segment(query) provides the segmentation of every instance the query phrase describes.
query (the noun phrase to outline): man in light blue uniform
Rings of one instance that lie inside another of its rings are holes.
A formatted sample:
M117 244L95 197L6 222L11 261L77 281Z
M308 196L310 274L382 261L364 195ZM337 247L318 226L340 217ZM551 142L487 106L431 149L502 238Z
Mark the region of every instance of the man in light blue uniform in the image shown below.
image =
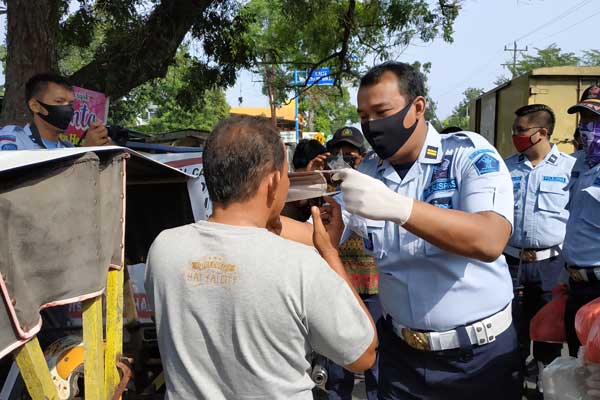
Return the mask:
M340 179L346 210L354 215L349 225L366 229L365 245L375 257L380 272L379 289L385 318L381 320L379 399L520 399L521 384L520 363L517 339L511 316L512 282L502 252L510 236L513 217L513 195L509 172L496 150L482 136L469 132L457 132L442 136L424 120L426 106L423 77L408 64L389 62L373 68L361 80L358 96L358 106L363 133L376 153L367 156L357 171L344 169L335 177Z
M552 297L551 289L564 277L564 262L560 256L567 221L569 214L565 208L569 199L568 185L575 158L560 152L556 146L549 142L556 122L554 112L547 105L534 104L522 107L515 111L516 117L513 127L513 142L518 153L508 158L505 162L512 176L515 203L514 210L514 228L509 244L505 250L505 256L510 267L516 292L513 312L518 333L524 367L531 348L529 329L531 319ZM533 347L534 359L546 365L560 355L562 344L534 342Z
M600 87L593 85L585 90L579 103L567 110L570 114L579 113L579 129L584 146L584 150L577 153L577 160L572 172L572 179L570 184L571 198L568 207L570 214L566 229L566 234L563 249L563 254L570 277L569 282L570 292L565 311L565 326L570 355L576 356L580 345L574 326L575 316L580 307L600 296L600 248L599 244L600 234Z
M73 147L71 143L60 139L60 135L67 129L73 117L74 112L73 107L74 96L72 88L66 78L50 73L36 75L30 78L25 86L25 98L29 109L32 115L31 123L24 126L9 125L0 129L0 150L26 150L51 149ZM111 144L107 129L100 121L93 121L83 142L83 146L98 146Z

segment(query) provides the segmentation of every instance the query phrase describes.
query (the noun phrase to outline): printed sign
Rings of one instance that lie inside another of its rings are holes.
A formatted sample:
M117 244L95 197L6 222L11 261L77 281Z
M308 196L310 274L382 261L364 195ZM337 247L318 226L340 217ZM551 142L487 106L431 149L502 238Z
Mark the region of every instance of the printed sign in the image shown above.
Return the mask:
M105 124L108 116L108 108L109 102L107 96L102 93L74 86L73 89L75 98L73 106L75 112L72 120L64 135L61 135L61 139L77 144L92 122L96 121L100 121Z
M188 182L188 190L195 220L206 220L212 213L212 205L210 201L203 174L202 157L202 152L191 152L189 153L148 154L145 155L148 157L182 171L190 175L197 177L197 179L190 179Z

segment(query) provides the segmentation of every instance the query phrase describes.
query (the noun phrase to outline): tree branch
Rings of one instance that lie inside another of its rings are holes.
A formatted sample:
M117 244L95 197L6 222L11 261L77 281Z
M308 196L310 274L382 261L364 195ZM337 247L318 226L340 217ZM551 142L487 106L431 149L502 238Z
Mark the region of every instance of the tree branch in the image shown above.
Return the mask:
M109 41L107 46L102 48L97 52L93 61L73 74L70 79L74 84L103 92L112 97L120 97L126 94L132 89L152 79L164 76L186 34L192 27L196 18L202 14L215 0L193 0L188 1L170 0L162 0L153 11L145 24L135 27L125 36L116 37Z

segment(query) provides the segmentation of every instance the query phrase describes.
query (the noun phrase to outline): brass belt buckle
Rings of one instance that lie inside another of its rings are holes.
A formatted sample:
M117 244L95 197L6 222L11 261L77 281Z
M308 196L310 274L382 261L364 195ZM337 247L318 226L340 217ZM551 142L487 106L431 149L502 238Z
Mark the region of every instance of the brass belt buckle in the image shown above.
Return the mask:
M529 262L533 262L537 261L537 251L533 250L522 249L520 253L520 258L522 261Z
M576 282L584 282L585 280L582 275L582 271L571 268L567 268L568 272L572 280Z
M402 328L401 332L404 340L409 346L415 349L423 351L428 351L431 349L429 339L426 333L414 331L408 328Z

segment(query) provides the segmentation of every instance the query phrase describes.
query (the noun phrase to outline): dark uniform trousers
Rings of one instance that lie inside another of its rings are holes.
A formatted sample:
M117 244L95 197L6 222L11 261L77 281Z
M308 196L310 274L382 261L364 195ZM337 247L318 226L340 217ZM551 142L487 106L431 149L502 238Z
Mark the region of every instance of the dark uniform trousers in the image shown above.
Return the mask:
M552 295L551 290L544 290L541 280L530 280L524 270L530 266L534 270L536 262L523 262L521 266L522 270L521 279L521 286L516 282L518 271L519 261L518 259L505 254L506 261L509 265L515 291L515 296L513 300L513 318L517 331L522 360L523 369L530 352L531 347L530 330L530 324L532 319L542 307L552 300ZM542 342L533 342L533 357L537 360L547 365L561 355L562 344ZM555 257L550 259L537 262L542 264L541 269L554 267L559 264L558 268L563 268L561 261ZM556 271L547 271L555 274Z
M467 345L462 348L434 352L417 350L409 346L393 332L390 317L379 319L378 326L380 334L379 351L379 375L378 398L382 400L418 399L437 400L520 400L522 389L522 373L516 332L512 325L493 342L480 346Z

